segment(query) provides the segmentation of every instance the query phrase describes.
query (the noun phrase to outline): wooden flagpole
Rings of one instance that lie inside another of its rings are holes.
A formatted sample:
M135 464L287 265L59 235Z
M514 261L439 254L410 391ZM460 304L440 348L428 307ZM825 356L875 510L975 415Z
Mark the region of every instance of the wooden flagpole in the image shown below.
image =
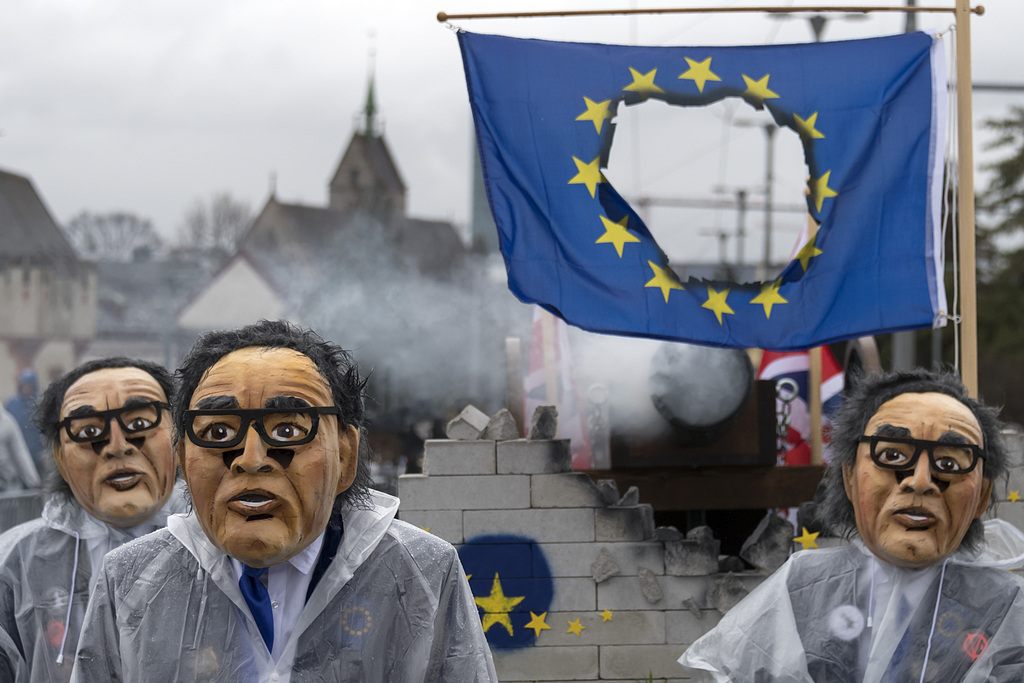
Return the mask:
M971 396L978 397L977 329L974 189L973 174L973 125L971 83L970 0L957 0L955 17L956 35L958 166L958 236L960 271L961 329L961 378Z

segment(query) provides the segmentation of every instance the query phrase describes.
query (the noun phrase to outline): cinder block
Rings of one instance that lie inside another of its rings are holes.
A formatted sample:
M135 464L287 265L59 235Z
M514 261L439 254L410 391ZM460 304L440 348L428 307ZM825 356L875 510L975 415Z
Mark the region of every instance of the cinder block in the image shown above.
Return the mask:
M635 681L639 679L644 679L651 675L656 679L671 677L676 678L686 678L686 671L677 661L685 649L678 644L662 644L658 645L609 645L600 647L600 670L603 679L623 679Z
M529 477L520 475L446 476L431 476L414 474L399 476L398 489L402 505L415 510L473 510L530 508L530 486Z
M554 593L550 610L555 611L578 611L583 612L595 610L597 605L597 590L596 585L592 580L584 578L555 578L554 583Z
M599 541L640 541L652 538L654 533L654 520L652 506L645 504L635 506L623 507L595 508L595 538Z
M492 649L492 654L498 678L503 682L520 681L567 681L596 680L598 676L598 646L577 646L569 647L527 648L515 650Z
M494 441L462 441L437 439L425 441L424 462L424 474L431 475L484 475L496 473L496 450Z
M541 631L536 640L536 647L570 646L579 644L594 645L659 644L666 642L665 616L663 612L655 611L618 611L610 614L610 620L605 621L600 611L580 612L552 612L546 616L546 622L552 629ZM578 619L584 628L579 636L568 632L569 623ZM640 676L637 672L634 682Z
M606 548L620 568L620 575L636 575L638 566L642 564L656 574L663 574L663 544L647 540L646 542L598 543L545 543L537 544L552 576L579 577L592 577L591 566L595 561L601 548ZM535 556L535 564L540 560Z
M686 646L694 642L717 625L721 617L720 613L713 609L700 610L701 617L699 618L690 611L685 609L668 611L664 613L666 622L666 639L668 643L680 644Z
M594 538L594 510L587 508L567 508L563 509L491 510L467 510L463 516L463 528L465 539L469 541L479 536L496 534L525 536L539 543L552 542L592 542ZM503 478L499 475L490 479L499 479ZM506 475L507 479L515 475Z
M522 439L497 442L497 470L499 474L549 474L572 471L570 443L568 439L536 441Z
M400 519L423 529L455 545L463 543L462 511L453 510L407 510L400 508L398 515Z
M531 479L532 492L531 497L531 503L534 508L588 507L603 507L603 501L600 491L587 474L580 472L568 472L557 474L533 475Z
M598 604L602 609L606 608L614 610L650 610L651 605L644 596L639 579L635 576L616 576L598 584ZM658 576L658 583L664 596L657 606L667 609L678 609L686 598L691 598L699 605L703 605L704 597L710 577L690 577Z

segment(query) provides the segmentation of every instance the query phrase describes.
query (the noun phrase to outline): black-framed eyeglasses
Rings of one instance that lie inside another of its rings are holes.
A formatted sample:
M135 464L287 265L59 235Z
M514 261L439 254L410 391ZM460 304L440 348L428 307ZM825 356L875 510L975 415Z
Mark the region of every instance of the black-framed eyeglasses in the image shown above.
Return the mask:
M986 453L982 447L972 444L952 444L947 442L898 437L878 436L861 436L858 442L870 444L871 458L876 465L885 469L904 470L914 468L921 453L927 449L932 470L942 474L967 474L975 468L979 458L985 457Z
M126 435L133 436L157 427L161 421L163 410L170 410L170 405L166 402L148 401L143 403L135 403L118 408L87 413L68 417L57 424L58 428L63 427L71 440L80 443L87 443L105 440L109 437L111 418L115 418Z
M318 407L237 409L202 409L185 411L185 429L188 439L194 444L201 447L223 449L234 447L243 441L250 425L254 426L257 432L265 443L274 447L294 447L308 443L316 437L320 415L326 414L341 415L340 409L335 406Z

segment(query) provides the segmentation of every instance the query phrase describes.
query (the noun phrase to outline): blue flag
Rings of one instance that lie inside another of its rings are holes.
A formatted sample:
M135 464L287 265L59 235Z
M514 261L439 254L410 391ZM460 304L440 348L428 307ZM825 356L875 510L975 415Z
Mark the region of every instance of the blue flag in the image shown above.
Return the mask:
M577 327L593 331L726 347L796 350L850 338L944 323L946 304L942 280L940 218L946 88L942 52L925 33L852 41L776 46L724 47L643 47L553 42L458 32L489 201L496 222L510 290L523 302L539 304ZM702 106L733 97L770 114L777 125L801 137L808 171L808 211L820 228L775 279L757 284L680 279L640 218L604 176L620 107L659 100L673 106Z

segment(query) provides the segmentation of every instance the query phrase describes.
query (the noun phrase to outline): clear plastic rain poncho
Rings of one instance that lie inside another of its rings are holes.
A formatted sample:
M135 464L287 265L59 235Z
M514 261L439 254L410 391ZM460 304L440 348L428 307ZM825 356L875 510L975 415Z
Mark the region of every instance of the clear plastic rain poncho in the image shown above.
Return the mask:
M971 682L1024 682L1024 578L1006 570L1024 566L1024 534L1004 521L992 520L985 522L985 547L977 554L960 551L932 567L917 570L898 568L879 560L858 540L839 548L807 550L798 553L721 619L720 624L693 644L678 661L686 667L707 672L705 680L742 683L796 682L860 683Z
M0 681L54 683L69 680L79 635L89 596L90 586L95 584L94 563L108 551L144 534L164 526L169 515L183 510L185 506L180 488L176 488L161 510L143 524L127 529L108 525L89 515L73 497L55 493L47 499L41 517L17 526L0 535Z
M201 681L208 682L382 682L393 683L450 681L462 683L497 680L475 603L456 551L450 544L406 523L394 520L399 499L372 491L372 509L343 508L344 531L338 553L308 599L278 661L274 661L241 594L229 557L210 543L194 515L171 517L167 528L109 554L102 578L94 591L79 646L73 679L81 683Z

